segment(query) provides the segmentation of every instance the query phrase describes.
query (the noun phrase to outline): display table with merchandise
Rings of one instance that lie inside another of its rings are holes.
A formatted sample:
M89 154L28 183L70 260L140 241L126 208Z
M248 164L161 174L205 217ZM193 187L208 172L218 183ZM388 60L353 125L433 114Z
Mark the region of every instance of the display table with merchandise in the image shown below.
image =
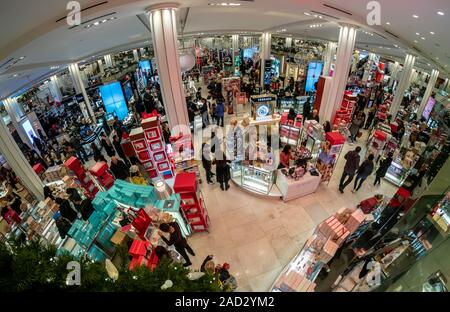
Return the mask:
M297 179L286 175L280 170L277 171L276 185L282 194L282 198L285 202L291 200L313 193L316 191L321 181L321 175L316 171L318 175L312 175L310 171L311 167L310 166L303 176Z

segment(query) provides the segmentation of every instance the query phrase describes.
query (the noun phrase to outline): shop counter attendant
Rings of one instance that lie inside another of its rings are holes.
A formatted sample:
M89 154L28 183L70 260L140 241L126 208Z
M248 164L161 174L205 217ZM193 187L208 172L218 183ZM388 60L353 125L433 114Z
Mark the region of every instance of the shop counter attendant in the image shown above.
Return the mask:
M290 160L294 160L295 158L292 154L292 149L290 145L285 145L283 149L280 154L280 165L279 163L278 169L284 168L288 168Z

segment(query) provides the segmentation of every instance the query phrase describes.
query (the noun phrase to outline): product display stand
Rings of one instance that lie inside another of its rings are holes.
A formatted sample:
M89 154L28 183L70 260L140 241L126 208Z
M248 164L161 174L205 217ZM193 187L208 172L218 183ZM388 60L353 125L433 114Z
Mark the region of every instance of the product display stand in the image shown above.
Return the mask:
M303 177L302 177L297 180L291 177L288 177L279 170L277 172L276 184L282 195L282 197L285 202L291 200L302 197L315 192L317 189L321 181L321 175L314 176L307 170Z
M195 173L180 173L176 176L173 189L176 193L180 195L181 201L181 206L183 213L191 227L192 231L197 232L208 231L210 222L202 195L196 179Z

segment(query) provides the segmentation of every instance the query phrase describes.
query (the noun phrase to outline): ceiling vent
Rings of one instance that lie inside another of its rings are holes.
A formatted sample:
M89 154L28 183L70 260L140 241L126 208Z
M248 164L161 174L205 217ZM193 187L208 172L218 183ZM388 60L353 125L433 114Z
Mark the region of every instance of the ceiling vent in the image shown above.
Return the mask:
M102 5L104 5L108 3L108 1L103 1L96 4L94 4L85 8L83 8L82 7L81 12L84 12L91 9L98 7ZM56 20L55 22L58 23L62 21L67 19L67 15L64 16Z
M340 9L328 4L323 4L323 6L324 6L331 9L338 11L347 15L352 16L353 14L349 12L342 9Z
M333 16L328 14L316 11L311 11L311 12L319 15L324 16L338 20L340 20L340 18L338 17Z
M396 38L399 38L399 36L387 30L385 30L385 32L392 36Z

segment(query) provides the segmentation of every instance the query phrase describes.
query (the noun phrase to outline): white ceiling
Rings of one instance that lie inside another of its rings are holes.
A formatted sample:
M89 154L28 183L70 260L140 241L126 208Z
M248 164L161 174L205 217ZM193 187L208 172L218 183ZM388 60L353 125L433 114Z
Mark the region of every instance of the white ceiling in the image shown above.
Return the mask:
M277 30L284 28L287 34L298 37L306 37L337 41L339 30L337 22L351 22L357 24L364 30L374 33L373 37L360 31L357 36L357 46L402 61L406 51L413 52L419 56L419 67L428 71L434 68L439 68L443 77L448 75L442 73L450 68L450 0L377 0L381 5L382 25L373 27L366 26L367 0L256 0L252 2L241 2L241 6L233 8L207 5L214 0L179 0L183 13L189 11L183 33L187 35L202 33L252 31L255 32L270 31L276 34ZM59 22L55 22L66 15L66 1L56 0L1 0L0 8L0 65L11 58L26 57L8 70L0 69L0 99L21 87L26 83L50 72L50 67L84 59L90 56L125 47L144 45L146 40L150 40L150 33L137 16L143 14L149 5L161 2L160 0L79 0L82 8L105 2L97 7L82 12L82 22L106 14L115 12L116 19L96 27L86 29L82 26L70 29L64 19ZM323 20L303 13L311 11L323 13ZM351 15L323 6L324 3L351 13ZM308 27L313 23L322 23L324 27L312 29ZM437 10L445 12L445 16L438 16ZM384 31L390 30L397 38ZM419 18L413 18L412 14L417 14ZM396 48L393 44L398 44L401 48Z

